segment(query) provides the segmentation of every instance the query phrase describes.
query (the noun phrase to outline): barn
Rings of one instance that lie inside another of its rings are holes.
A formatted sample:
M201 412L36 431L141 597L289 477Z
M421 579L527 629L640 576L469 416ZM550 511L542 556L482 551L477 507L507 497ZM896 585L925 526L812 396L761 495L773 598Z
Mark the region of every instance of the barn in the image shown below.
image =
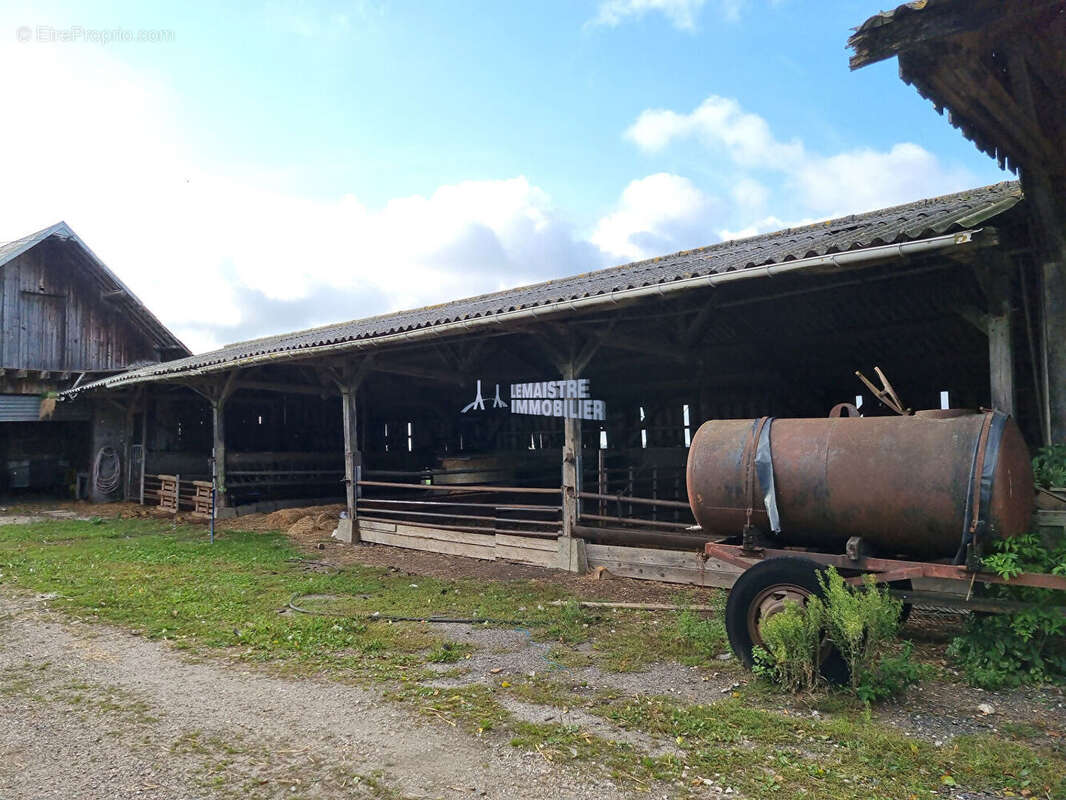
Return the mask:
M23 238L0 245L0 493L11 495L45 492L56 496L78 490L80 476L81 494L99 500L118 497L126 488L120 483L130 475L129 459L137 442L140 418L108 397L87 398L74 402L56 403L58 393L135 368L189 355L189 351L130 291L65 223L61 222Z
M612 552L632 545L699 550L687 505L684 469L688 444L699 423L712 417L821 416L842 402L871 414L887 413L873 369L879 366L909 408L994 406L1014 413L1033 444L1045 438L1047 410L1040 369L1043 341L1037 253L1029 236L1029 201L1016 181L986 187L435 306L260 339L103 378L67 394L110 397L146 415L145 484L149 497L177 479L177 508L201 508L213 474L219 514L229 515L330 498L348 506L340 536L475 556L557 564L575 539ZM654 574L687 582L715 580L695 557ZM643 569L611 562L612 570L626 575Z

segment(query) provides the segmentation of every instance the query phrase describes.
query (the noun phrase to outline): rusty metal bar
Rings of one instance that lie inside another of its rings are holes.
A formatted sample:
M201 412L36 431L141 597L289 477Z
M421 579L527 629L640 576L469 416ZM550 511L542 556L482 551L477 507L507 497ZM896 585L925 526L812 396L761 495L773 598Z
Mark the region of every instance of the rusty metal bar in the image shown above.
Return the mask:
M591 543L630 546L645 546L679 550L699 551L706 542L706 536L697 536L646 530L610 528L598 528L578 525L574 527L574 536Z
M579 494L583 499L606 500L604 501L615 500L632 504L667 507L672 508L682 508L688 510L691 506L686 502L633 497L626 495L616 495L582 492Z
M624 523L638 525L646 525L656 527L662 527L675 530L688 530L695 526L682 523L675 523L662 521L628 517L620 517L604 515L582 514L580 518L591 520L609 522Z
M368 498L364 496L360 498L360 502L370 502L382 504L410 506L409 505L440 507L494 508L498 510L511 511L552 512L557 513L562 509L559 505L509 504L482 503L435 500L411 500L380 498Z
M841 569L951 580L1021 586L1066 591L1066 576L1041 573L1022 573L1009 579L1003 578L996 574L984 572L973 573L966 570L965 566L931 562L922 562L866 557L854 560L845 555L838 555L795 549L782 550L769 548L756 551L744 551L740 546L709 542L704 550L707 556L740 566L747 567L767 558L780 557L798 557L809 558L817 563Z

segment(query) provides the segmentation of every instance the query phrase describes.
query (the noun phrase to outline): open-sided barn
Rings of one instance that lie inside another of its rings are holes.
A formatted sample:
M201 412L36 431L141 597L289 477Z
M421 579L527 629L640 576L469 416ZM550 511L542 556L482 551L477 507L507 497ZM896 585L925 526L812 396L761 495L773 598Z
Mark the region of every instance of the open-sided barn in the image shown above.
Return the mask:
M861 402L865 413L879 413L877 400L854 376L880 366L912 408L939 407L945 391L953 406L994 406L1015 413L1033 442L1041 441L1046 413L1033 354L1041 349L1041 304L1028 232L1028 205L1017 183L1006 183L436 306L235 344L217 351L147 366L78 388L140 404L148 421L146 461L150 494L154 475L181 476L180 504L193 505L194 480L209 481L213 454L219 504L238 510L271 508L288 500L347 496L350 520L340 526L348 536L488 557L498 554L556 563L556 538L580 537L607 547L620 542L689 547L684 465L689 439L701 421L712 417L821 416L839 401Z

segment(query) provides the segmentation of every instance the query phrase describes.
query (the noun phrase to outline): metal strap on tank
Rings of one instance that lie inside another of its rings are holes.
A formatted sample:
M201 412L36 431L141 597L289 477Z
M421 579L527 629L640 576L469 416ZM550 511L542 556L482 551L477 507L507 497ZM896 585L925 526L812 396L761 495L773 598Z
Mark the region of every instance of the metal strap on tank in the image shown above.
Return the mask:
M771 431L774 418L766 418L765 426L763 424L758 440L755 463L759 481L764 493L763 500L769 519L771 529L775 534L781 531L774 478L771 441Z
M995 470L998 464L999 451L1008 415L1000 411L986 411L980 435L975 445L971 469L971 478L968 490L966 514L959 549L954 560L957 565L965 559L967 545L987 530L989 512Z
M762 429L768 418L764 417L753 421L750 439L744 449L745 470L744 475L745 480L744 495L747 499L747 503L745 523L745 530L750 530L755 500L755 464L757 448Z
M982 432L984 440L978 458L980 473L974 477L979 478L979 489L975 493L976 502L971 519L969 531L972 535L979 530L983 533L987 530L994 476L998 463L999 451L1008 415L1001 411L994 411L989 414Z

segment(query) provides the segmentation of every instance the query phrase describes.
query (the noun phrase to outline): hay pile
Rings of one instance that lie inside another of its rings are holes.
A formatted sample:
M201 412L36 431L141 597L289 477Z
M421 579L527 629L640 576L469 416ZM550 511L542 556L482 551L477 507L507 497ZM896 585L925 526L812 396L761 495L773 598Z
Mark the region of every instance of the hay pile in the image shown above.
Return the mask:
M311 539L328 538L337 525L341 513L346 507L342 504L281 509L268 514L250 514L225 520L218 525L224 529L262 532L271 531L282 531L292 536Z

